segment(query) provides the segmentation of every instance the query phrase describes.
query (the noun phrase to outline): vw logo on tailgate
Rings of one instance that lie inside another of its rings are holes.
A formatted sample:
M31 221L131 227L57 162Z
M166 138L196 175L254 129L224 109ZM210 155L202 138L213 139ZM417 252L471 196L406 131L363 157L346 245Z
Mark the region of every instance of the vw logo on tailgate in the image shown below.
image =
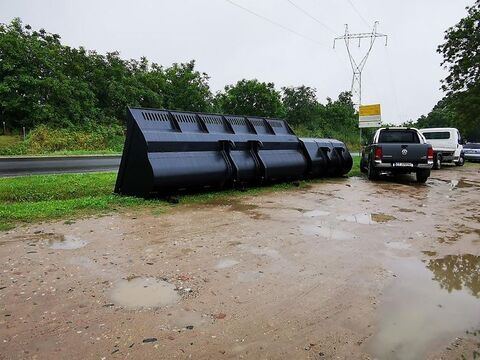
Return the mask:
M402 155L406 156L408 152L408 150L407 149L403 149L402 151Z

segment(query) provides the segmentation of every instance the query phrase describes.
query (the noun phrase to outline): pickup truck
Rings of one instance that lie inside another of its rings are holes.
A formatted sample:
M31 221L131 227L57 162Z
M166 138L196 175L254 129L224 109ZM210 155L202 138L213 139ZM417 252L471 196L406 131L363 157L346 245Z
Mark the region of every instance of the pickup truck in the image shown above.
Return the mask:
M424 184L430 175L431 168L433 167L433 149L431 145L427 143L425 139L416 128L382 128L376 131L372 139L362 150L360 165L360 170L368 175L368 180L376 180L381 173L402 174L416 173L416 181Z
M425 138L428 143L432 145L434 153L434 162L433 169L440 169L443 163L453 163L457 166L463 166L465 159L463 148L464 142L458 129L454 128L426 128L418 130Z

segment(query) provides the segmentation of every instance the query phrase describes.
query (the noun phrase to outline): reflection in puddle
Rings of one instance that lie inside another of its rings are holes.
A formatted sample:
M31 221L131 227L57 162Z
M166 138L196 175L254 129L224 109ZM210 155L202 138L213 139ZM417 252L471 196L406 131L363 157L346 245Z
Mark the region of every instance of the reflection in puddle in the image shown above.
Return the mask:
M351 222L368 225L379 223L385 223L396 219L395 217L387 214L381 213L375 213L371 214L367 213L358 213L360 214L348 215L343 215L337 216L336 220Z
M307 217L316 217L327 216L331 213L330 212L321 210L311 210L313 211L308 211L304 212L304 216Z
M157 307L165 306L174 304L180 300L180 297L175 290L175 286L173 284L153 278L134 278L129 280L122 280L118 282L111 293L111 297L114 303L121 305L128 308Z
M355 223L368 225L377 223L372 219L372 215L367 213L362 213L364 214L346 215L342 215L337 217L337 220L351 222L355 222Z
M469 254L464 255L449 255L439 259L431 259L426 262L428 269L434 273L434 280L439 282L441 287L449 292L456 290L468 289L473 296L480 297L480 257Z
M396 219L394 216L382 213L373 213L372 215L371 213L372 220L377 223L385 223Z
M56 237L48 240L49 248L54 249L68 250L81 248L87 245L88 241L69 235L65 235L65 236Z
M443 289L442 279L459 276L452 274L443 277L442 271L456 272L458 267L462 268L466 265L455 263L457 267L450 263L447 267L442 263L428 266L432 267L435 277L440 283L432 280L432 274L421 261L411 258L395 259L391 267L396 276L393 284L385 293L379 310L380 318L377 334L373 337L370 343L370 349L374 356L380 359L423 359L427 353L453 340L458 334L470 329L480 326L480 301L469 292L457 286L456 291L448 292ZM476 287L470 284L476 278L478 283L478 275L468 274L465 269L465 275L460 277L460 283L465 287L467 283L475 289ZM469 264L465 268L478 273L478 268Z
M233 259L230 259L226 258L228 259L223 259L218 262L215 266L215 269L222 269L229 268L239 263L239 262Z

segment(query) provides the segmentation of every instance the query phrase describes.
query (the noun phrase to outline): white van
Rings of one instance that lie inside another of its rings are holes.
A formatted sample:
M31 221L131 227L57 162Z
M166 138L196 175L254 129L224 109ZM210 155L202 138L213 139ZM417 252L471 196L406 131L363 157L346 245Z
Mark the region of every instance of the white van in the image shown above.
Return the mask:
M427 128L425 129L419 129L420 133L424 136L427 142L432 145L434 153L434 169L440 169L442 163L453 163L458 166L463 166L465 161L464 157L463 146L464 142L458 129L454 128Z

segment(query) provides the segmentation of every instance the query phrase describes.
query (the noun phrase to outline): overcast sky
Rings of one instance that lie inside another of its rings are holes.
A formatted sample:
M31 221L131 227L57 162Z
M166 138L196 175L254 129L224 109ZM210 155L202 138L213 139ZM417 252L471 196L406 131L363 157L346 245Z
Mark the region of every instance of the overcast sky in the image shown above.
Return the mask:
M184 62L195 58L199 70L208 73L212 90L216 91L243 78L252 78L275 83L277 87L307 85L317 89L318 97L322 102L328 97L336 98L339 92L350 88L352 74L344 43L337 43L336 49L332 50L333 38L344 34L344 24L348 23L351 33L371 31L375 19L380 22L378 31L389 35L388 46L380 39L375 45L363 73L363 104L381 103L383 122L400 123L427 113L442 96L440 81L445 74L440 65L441 57L436 51L437 46L442 43L445 29L453 25L466 14L465 7L474 4L472 0L231 0L237 4L265 18L260 18L224 0L102 0L0 0L0 22L8 22L19 16L26 24L60 34L64 43L74 47L83 46L101 53L118 50L123 58L138 58L145 55L151 61L167 66L175 62ZM356 56L367 49L367 42L363 42L360 48L354 46Z

